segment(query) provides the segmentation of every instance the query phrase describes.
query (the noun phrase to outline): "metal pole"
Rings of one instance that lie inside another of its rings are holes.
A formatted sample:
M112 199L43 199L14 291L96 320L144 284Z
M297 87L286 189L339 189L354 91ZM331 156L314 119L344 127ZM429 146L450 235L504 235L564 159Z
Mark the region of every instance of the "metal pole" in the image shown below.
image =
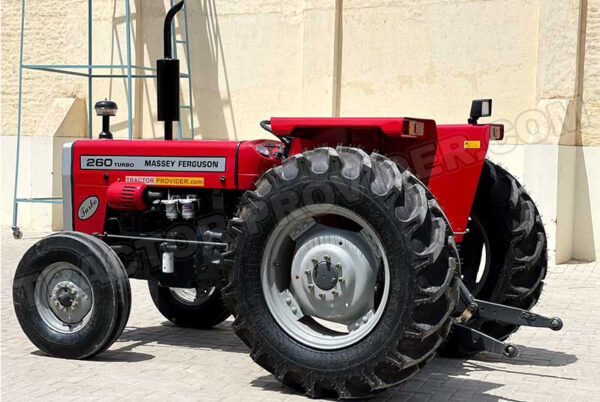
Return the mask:
M13 235L17 238L19 231L17 224L18 204L17 197L18 179L19 171L20 151L21 129L22 96L22 82L23 60L24 27L25 5L25 0L22 0L21 28L20 37L19 71L18 86L18 106L17 129L15 164L15 178L13 198L13 210L12 225Z
M186 53L186 61L188 77L189 108L190 118L190 125L191 139L194 139L194 120L193 118L194 114L193 110L192 91L192 77L190 56L189 41L188 27L187 12L187 2L184 6L184 25L185 31Z
M175 24L176 26L176 19L171 25L172 36L172 40L173 54L174 59L178 59L177 44L177 38ZM178 139L180 140L182 139L182 135L181 120L177 121L177 127ZM174 4L173 0L170 0L170 4L171 8L172 8ZM180 84L180 82L177 83ZM184 12L185 14L185 9Z
M130 7L129 0L125 0L126 2L126 30L127 64L127 93L128 103L127 107L128 111L128 139L132 140L132 93L131 88L132 86L131 61L130 24Z
M88 70L88 138L92 139L93 135L92 112L93 92L92 85L93 87L92 68L90 67ZM92 34L93 22L92 17L93 11L93 7L92 0L88 0L88 65L92 66L93 58L93 39Z

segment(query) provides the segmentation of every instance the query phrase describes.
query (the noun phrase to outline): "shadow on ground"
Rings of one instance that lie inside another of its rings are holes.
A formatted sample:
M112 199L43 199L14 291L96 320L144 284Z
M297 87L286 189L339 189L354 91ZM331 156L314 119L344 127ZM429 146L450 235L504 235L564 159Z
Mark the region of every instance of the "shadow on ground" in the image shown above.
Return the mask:
M516 366L520 365L544 367L560 367L569 365L575 363L579 359L575 355L558 351L549 350L542 348L537 348L520 345L516 345L519 350L519 355L513 359L509 359L491 354L481 353L475 356L474 360L492 363L504 363L510 366Z
M425 399L448 399L451 395L474 401L486 401L513 400L488 394L490 391L505 385L503 384L469 378L469 374L475 372L501 372L538 377L554 378L560 380L574 381L574 378L520 371L516 368L525 366L560 367L576 363L577 356L563 352L523 346L519 346L520 355L514 359L507 359L484 353L479 354L468 360L438 358L429 363L423 370L405 383L373 399L374 402L390 399L406 399L416 394ZM149 327L127 327L112 350L106 352L93 359L99 361L124 361L133 362L149 360L155 357L146 353L139 353L134 350L142 345L153 344L199 349L216 350L247 354L249 349L236 337L228 322L209 330L198 330L177 327L167 321L160 325ZM254 387L274 391L286 395L299 394L291 388L280 385L273 375L266 375L255 379L250 383Z
M113 347L114 350L122 351L132 350L140 346L153 343L170 346L212 350L220 350L229 352L244 353L248 353L247 348L235 334L227 322L219 325L209 330L203 330L178 327L167 321L160 325L148 327L126 327L123 333ZM119 344L125 342L132 344L119 346Z
M370 400L371 401L398 400L406 400L417 395L417 400L448 400L452 397L458 397L471 401L518 401L518 400L489 394L489 392L506 384L468 378L469 374L475 372L500 372L538 377L543 377L571 381L577 380L573 378L513 370L511 366L542 366L553 367L570 365L577 361L577 357L570 354L538 348L529 348L520 346L521 356L511 360L501 358L486 354L481 354L470 360L437 358L433 360L420 372L406 382ZM251 382L252 386L268 390L275 390L285 395L298 394L295 390L280 385L272 375L266 375L255 379ZM505 367L495 367L484 363L503 363ZM534 360L527 357L534 356Z
M106 351L90 359L87 359L87 361L108 362L132 362L130 363L141 362L151 360L155 358L155 356L147 353L141 353L120 349L118 350L112 350ZM55 358L55 357L38 350L31 352L32 355L39 356L46 358Z
M468 367L458 367L450 375L440 371L439 360L432 360L425 369L406 382L381 393L368 400L373 402L403 400L412 400L435 401L449 400L453 397L459 397L465 400L493 402L500 401L525 402L500 396L491 395L487 392L505 385L488 381L478 380L461 377L466 375L472 370ZM279 384L272 375L266 375L255 379L251 382L252 386L271 391L277 391L284 395L300 395L301 393L290 388ZM335 398L327 398L327 400L335 401Z

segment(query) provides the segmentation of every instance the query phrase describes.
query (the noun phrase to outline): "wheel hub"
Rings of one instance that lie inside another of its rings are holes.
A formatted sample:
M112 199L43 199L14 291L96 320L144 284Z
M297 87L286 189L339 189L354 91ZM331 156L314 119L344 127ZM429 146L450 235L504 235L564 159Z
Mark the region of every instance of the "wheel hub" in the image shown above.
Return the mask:
M360 234L346 230L336 229L321 230L317 229L313 232L309 232L298 241L298 248L292 263L292 283L291 290L302 312L309 315L347 325L353 324L374 308L373 297L378 266L371 247Z
M83 327L90 317L93 306L93 293L91 285L85 274L77 267L67 262L58 262L50 265L43 270L38 278L35 288L35 302L40 315L46 324L60 332L69 333L77 331Z
M90 295L77 284L78 280L71 278L74 280L62 280L54 284L49 296L50 302L50 307L54 314L63 322L67 324L72 324L80 322L86 314L90 311L92 303ZM59 273L58 277L63 279L65 275Z
M315 284L319 289L324 290L329 290L333 289L336 285L340 276L338 271L334 265L329 261L325 261L318 262L313 270L312 276Z
M61 288L58 292L57 297L59 304L63 306L64 307L71 307L76 297L76 293L72 291L67 287L63 288Z

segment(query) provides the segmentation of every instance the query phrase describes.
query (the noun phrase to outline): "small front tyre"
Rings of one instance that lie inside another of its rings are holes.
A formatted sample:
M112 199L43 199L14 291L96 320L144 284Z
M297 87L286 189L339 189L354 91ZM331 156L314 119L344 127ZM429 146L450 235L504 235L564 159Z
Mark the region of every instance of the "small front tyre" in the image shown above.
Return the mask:
M18 265L13 282L13 300L16 316L26 336L41 350L53 356L72 359L88 358L107 349L121 334L129 317L131 297L127 274L120 260L111 248L97 238L77 232L63 232L46 237L34 244L25 254Z

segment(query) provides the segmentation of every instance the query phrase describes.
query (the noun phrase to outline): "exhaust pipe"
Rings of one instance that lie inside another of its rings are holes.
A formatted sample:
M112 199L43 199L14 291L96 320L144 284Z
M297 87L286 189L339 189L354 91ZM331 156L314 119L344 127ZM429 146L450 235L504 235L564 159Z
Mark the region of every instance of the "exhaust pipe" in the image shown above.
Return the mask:
M180 93L179 78L180 72L179 59L172 59L172 21L176 14L181 10L184 5L184 1L180 1L169 10L164 21L164 58L157 60L157 101L158 121L164 121L164 140L173 140L173 121L179 121L180 105Z

